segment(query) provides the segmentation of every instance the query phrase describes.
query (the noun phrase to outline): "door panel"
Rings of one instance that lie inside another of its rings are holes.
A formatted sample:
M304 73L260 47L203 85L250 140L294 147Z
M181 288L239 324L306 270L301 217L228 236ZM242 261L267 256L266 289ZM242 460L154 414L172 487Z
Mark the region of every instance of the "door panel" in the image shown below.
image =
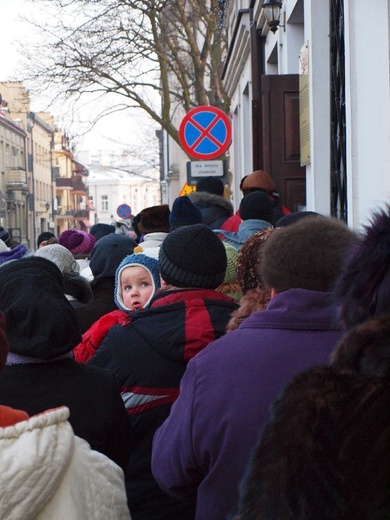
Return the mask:
M263 139L263 169L271 174L278 188L282 203L292 211L297 211L306 205L306 169L300 165L299 111L299 75L271 75L261 77L262 93L262 117Z

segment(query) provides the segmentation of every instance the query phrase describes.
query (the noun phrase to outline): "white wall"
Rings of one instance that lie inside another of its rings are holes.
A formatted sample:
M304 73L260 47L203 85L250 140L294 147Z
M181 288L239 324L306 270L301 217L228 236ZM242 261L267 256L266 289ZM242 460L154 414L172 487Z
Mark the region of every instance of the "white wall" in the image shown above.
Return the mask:
M347 127L348 209L348 220L351 226L358 227L367 220L374 209L390 200L390 127L389 76L389 0L376 0L373 12L364 0L345 0L346 38L346 83L347 101L346 105Z
M306 168L306 187L307 209L326 215L330 215L330 79L329 62L330 58L329 45L329 3L315 0L309 0L305 2L304 22L305 40L308 44L309 52L309 78L311 162Z
M160 197L160 189L158 181L149 181L141 179L128 175L121 175L116 172L107 170L105 173L95 170L92 165L89 169L90 173L87 182L89 189L89 195L93 197L93 202L95 210L95 216L96 222L103 223L110 223L114 220L121 220L117 213L117 208L122 204L127 204L131 207L133 216L137 214L146 207L157 205L161 204ZM102 210L102 196L108 196L108 210ZM92 224L96 223L91 221Z

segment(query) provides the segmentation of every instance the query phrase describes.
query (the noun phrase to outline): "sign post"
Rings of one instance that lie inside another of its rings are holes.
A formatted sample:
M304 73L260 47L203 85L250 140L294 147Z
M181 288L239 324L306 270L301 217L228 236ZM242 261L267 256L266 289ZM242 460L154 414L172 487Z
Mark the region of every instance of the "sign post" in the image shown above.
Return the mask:
M195 186L200 177L212 176L219 177L225 185L228 183L228 168L226 160L215 160L223 155L231 145L232 133L230 118L223 111L218 108L210 106L201 106L190 110L182 120L179 130L179 136L180 142L185 152L192 158L197 160L187 162L187 182L189 186Z

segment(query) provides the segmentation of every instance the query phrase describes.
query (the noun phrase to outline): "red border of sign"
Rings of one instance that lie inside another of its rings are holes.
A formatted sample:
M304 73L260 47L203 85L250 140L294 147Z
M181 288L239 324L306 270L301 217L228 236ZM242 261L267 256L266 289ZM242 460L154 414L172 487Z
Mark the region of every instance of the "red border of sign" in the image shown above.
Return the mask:
M216 107L205 105L207 106L202 106L191 109L184 117L179 128L179 136L180 142L185 152L191 157L198 159L210 160L215 159L223 155L230 146L232 138L231 120L222 110ZM221 118L226 125L226 138L223 144L213 139L219 147L218 151L208 154L197 153L193 149L194 146L189 146L185 139L185 126L190 120L193 125L192 116L200 112L211 112L220 117L214 120L212 124L212 128Z

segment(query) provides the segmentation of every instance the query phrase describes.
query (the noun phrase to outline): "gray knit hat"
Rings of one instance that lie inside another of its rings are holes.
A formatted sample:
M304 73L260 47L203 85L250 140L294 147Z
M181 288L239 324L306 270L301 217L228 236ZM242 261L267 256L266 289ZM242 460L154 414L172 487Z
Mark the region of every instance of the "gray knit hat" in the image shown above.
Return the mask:
M212 230L203 224L196 224L189 226L181 227L169 233L160 247L159 258L161 276L165 282L176 287L197 287L215 289L224 281L227 265L226 252L222 242Z
M74 257L70 251L62 245L58 244L49 244L35 251L34 256L39 257L45 258L57 265L61 272L79 272L79 264L75 261Z

